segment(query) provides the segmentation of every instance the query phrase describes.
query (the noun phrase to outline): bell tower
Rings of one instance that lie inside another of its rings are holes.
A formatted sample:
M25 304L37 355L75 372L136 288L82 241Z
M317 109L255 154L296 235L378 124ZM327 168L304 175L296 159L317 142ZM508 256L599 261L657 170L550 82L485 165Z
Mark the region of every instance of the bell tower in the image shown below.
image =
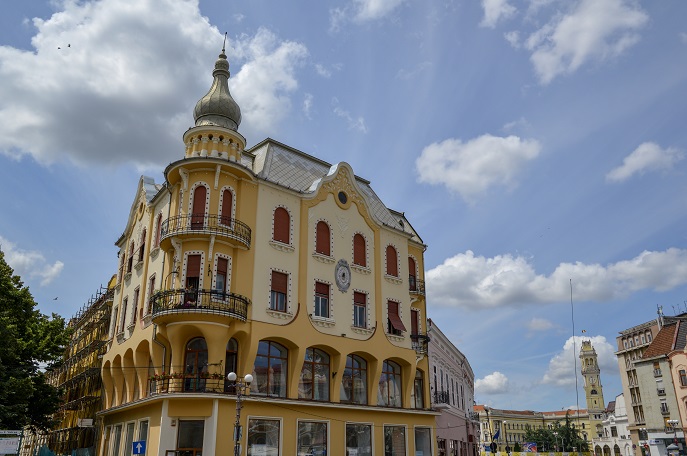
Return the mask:
M600 369L598 365L598 357L596 352L591 343L591 340L583 340L579 356L581 363L581 373L584 379L584 389L591 430L595 434L590 437L601 437L603 433L603 427L602 423L605 404L603 394L603 388L600 379Z

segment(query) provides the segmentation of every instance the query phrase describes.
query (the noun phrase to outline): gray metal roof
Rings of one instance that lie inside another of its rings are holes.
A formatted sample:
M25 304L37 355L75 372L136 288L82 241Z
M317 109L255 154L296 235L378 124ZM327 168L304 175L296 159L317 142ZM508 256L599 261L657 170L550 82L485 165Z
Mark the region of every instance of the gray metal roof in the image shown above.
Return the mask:
M321 179L333 172L338 165L332 165L302 152L277 142L268 138L249 151L253 158L253 171L259 178L305 194L311 193L316 190ZM356 176L356 184L367 202L371 213L378 223L406 233L417 241L422 243L421 239L403 214L387 208L371 187L369 181Z

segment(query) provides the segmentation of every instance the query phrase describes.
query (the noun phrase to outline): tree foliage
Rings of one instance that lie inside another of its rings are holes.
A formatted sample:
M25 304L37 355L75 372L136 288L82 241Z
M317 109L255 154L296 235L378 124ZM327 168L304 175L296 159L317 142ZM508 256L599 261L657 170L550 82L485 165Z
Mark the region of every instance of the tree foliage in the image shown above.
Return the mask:
M56 314L49 317L40 312L29 290L6 262L4 254L0 249L0 386L0 429L19 429L26 425L40 429L48 429L52 423L50 417L59 407L59 391L47 383L45 372L40 367L54 367L61 358L69 338L69 334L63 318Z
M554 424L552 428L526 429L525 437L525 441L530 442L536 442L539 451L553 451L556 447L560 451L568 452L574 449L584 452L589 451L587 441L580 437L579 430L568 414L566 413L564 425L559 421Z

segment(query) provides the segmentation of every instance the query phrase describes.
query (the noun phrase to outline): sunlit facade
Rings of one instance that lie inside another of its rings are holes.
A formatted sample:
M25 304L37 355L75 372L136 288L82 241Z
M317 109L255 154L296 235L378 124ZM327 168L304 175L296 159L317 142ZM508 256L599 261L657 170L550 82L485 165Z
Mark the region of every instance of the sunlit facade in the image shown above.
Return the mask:
M145 442L146 455L234 455L237 384L226 379L229 372L253 375L242 402L240 443L242 455L436 455L434 426L437 413L431 410L427 352L424 277L424 243L402 213L388 209L369 185L344 162L333 165L268 138L249 149L238 128L242 114L228 91L229 65L223 52L215 64L213 85L194 110L195 125L184 133L185 152L165 169L162 185L142 176L122 236L118 239L119 267L113 301L109 348L103 360L104 408L101 414L100 456L127 456L138 442Z

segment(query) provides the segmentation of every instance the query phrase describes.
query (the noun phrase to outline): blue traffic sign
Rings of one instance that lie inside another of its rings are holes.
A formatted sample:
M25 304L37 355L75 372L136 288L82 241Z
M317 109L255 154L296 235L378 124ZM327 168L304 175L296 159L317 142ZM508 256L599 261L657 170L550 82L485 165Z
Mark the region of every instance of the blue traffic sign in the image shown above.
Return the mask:
M137 441L133 442L133 454L136 455L141 454L145 454L146 448L146 442L145 440L143 441Z

